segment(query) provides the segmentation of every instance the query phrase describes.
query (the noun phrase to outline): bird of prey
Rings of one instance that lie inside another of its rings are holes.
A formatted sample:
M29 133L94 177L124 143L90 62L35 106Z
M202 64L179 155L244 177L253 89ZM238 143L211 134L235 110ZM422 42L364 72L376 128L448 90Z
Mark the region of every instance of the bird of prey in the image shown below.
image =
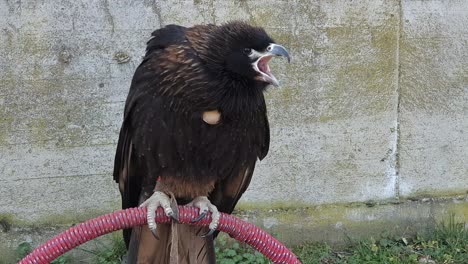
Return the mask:
M269 85L278 86L279 82L271 72L268 63L274 56L284 56L289 62L289 55L286 49L273 41L262 28L252 26L240 20L219 25L199 25L191 27L169 25L155 31L147 44L146 55L134 74L127 99L115 157L114 178L119 184L123 208L143 206L148 208L148 225L124 231L124 239L128 248L128 263L215 263L213 233L219 223L219 212L231 213L250 182L256 162L267 155L270 139L266 105L263 93ZM211 211L212 221L208 227L185 226L177 223L156 225L154 219L156 207L163 207L165 213L177 221L177 204L194 206L200 208L200 216L192 221L198 221Z

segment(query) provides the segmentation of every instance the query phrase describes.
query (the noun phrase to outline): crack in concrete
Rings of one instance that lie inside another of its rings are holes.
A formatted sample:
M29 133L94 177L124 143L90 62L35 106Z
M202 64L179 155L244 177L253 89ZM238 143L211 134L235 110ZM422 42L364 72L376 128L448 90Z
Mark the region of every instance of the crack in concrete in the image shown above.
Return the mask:
M152 6L152 10L154 14L155 13L158 19L159 24L159 28L161 28L165 25L164 24L161 12L161 7L159 6L159 2L157 0L153 0Z
M298 13L297 8L298 10L298 4L297 0L295 0L294 3L293 9L294 11L293 10L294 15L293 17L294 21L293 26L293 30L292 28L293 34L296 38L298 35L297 30L298 32L298 18L297 20Z
M105 15L107 20L111 26L111 36L113 36L115 31L115 28L114 19L110 11L108 0L104 0L104 9Z
M214 5L214 1L211 1L210 4L210 14L212 21L212 23L216 25L216 16L215 11L216 9Z
M389 138L389 149L386 155L388 159L387 164L386 175L390 181L388 186L393 193L393 197L398 200L400 199L400 176L399 172L400 162L399 156L400 146L400 95L401 70L400 59L400 44L402 28L402 4L400 0L398 3L398 7L396 36L395 59L396 68L394 73L395 77L395 84L393 108L394 118L393 126L391 128L391 134Z
M246 1L248 0L240 0L239 2L239 6L244 9L247 13L249 17L249 19L247 20L252 21L254 18L254 16L251 10L248 2Z
M394 191L395 189L395 198L400 200L400 154L399 156L400 148L400 111L401 93L400 89L401 77L400 50L400 46L402 31L403 10L402 0L398 2L399 13L398 16L398 22L396 54L397 73L396 88L396 107L395 130L395 134L393 150L393 162L395 182Z

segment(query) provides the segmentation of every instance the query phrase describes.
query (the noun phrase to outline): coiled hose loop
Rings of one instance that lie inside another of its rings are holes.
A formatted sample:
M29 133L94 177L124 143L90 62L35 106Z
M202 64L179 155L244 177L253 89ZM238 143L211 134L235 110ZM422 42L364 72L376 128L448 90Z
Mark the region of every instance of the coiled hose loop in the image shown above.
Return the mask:
M98 217L77 225L67 230L41 245L19 262L21 264L44 264L49 263L70 250L86 242L101 236L121 229L125 229L147 224L146 214L146 208L131 208ZM277 240L264 231L250 223L243 221L232 215L221 213L220 221L217 230L227 233L236 240L246 243L262 254L274 263L278 263L295 264L300 262L295 255ZM211 215L207 215L203 220L194 224L189 222L200 214L198 208L179 206L179 222L185 224L199 225L208 226L211 220ZM164 214L162 208L158 208L156 212L156 223L168 223L172 220Z

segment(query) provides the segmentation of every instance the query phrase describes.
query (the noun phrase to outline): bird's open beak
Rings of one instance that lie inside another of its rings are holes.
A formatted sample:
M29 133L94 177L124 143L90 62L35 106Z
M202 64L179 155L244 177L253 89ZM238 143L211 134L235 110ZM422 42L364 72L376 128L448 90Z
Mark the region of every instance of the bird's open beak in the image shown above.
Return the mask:
M282 46L277 44L270 44L264 53L259 53L260 57L256 61L252 63L254 70L260 74L256 78L261 81L269 83L275 86L279 86L279 82L276 78L271 72L268 63L273 57L278 56L286 57L289 64L290 58L289 54L286 49Z

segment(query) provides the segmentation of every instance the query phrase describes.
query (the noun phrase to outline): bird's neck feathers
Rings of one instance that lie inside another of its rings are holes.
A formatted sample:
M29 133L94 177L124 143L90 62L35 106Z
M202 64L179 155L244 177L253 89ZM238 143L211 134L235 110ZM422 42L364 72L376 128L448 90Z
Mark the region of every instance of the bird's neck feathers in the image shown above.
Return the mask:
M219 106L219 109L225 117L231 117L234 119L241 118L245 118L251 115L257 115L258 111L262 111L265 102L263 93L267 86L257 82L249 82L242 79L236 79L226 75L219 79L219 84L212 87L210 93Z

